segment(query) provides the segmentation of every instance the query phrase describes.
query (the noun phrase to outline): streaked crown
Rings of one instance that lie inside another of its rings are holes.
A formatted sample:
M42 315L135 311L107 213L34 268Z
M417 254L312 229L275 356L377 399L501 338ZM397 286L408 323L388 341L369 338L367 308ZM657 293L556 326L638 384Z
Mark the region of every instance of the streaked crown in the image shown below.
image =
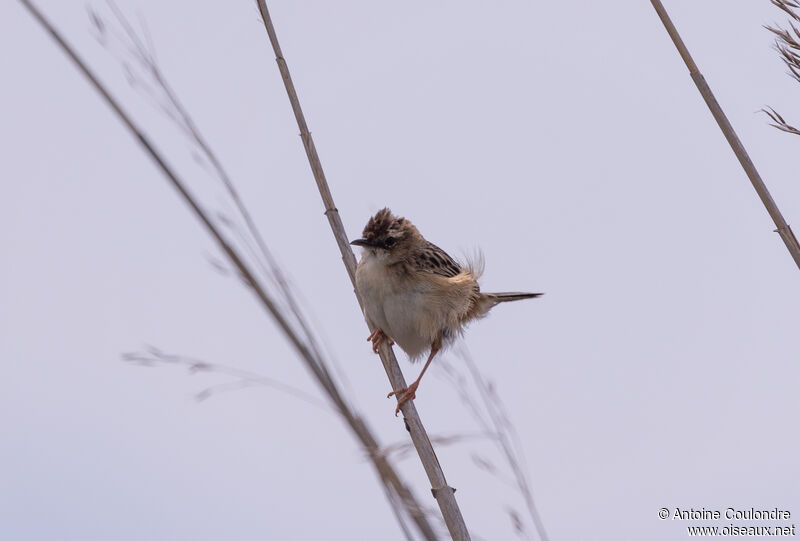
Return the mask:
M388 208L384 208L371 217L365 227L362 234L363 238L372 246L390 249L404 241L420 235L416 228L411 222L404 218L395 216Z

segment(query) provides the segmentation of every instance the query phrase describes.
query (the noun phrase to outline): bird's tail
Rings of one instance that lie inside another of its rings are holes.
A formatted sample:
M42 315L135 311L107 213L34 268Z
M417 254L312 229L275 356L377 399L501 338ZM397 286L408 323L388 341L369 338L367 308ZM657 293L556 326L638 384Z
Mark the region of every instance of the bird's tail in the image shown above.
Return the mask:
M543 295L543 293L508 292L501 292L499 293L486 293L487 296L497 304L504 302L508 302L526 299L539 297Z
M497 293L481 293L478 301L474 306L474 312L469 318L482 317L491 309L495 306L501 303L539 297L544 293L509 292L499 292Z

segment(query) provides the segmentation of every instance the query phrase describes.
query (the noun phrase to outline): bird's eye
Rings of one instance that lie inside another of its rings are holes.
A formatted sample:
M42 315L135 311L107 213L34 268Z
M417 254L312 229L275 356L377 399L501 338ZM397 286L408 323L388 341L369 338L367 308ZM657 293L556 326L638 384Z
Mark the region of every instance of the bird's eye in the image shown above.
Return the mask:
M393 246L396 242L396 239L390 237L386 239L386 240L384 243L387 248L389 248Z

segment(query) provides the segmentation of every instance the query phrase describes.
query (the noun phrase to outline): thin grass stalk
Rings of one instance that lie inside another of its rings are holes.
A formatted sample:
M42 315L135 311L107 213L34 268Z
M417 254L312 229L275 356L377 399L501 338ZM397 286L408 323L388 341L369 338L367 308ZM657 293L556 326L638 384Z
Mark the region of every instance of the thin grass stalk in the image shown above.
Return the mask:
M322 359L323 355L312 330L304 317L286 278L280 266L272 255L230 176L194 121L192 117L170 85L157 60L154 48L148 34L142 39L113 0L106 0L116 19L130 40L129 52L144 67L156 86L162 90L167 101L160 108L197 147L209 161L213 169L210 173L215 174L234 204L236 210L245 222L246 233L234 226L232 221L218 214L218 218L231 229L257 263L264 275L276 285L291 314L298 325L307 344L316 358ZM106 26L99 14L89 8L90 17L101 36ZM317 363L323 371L328 371L325 361ZM131 70L129 77L136 77ZM247 238L246 232L250 234L252 240ZM100 39L101 45L106 40Z
M294 331L273 300L259 283L254 274L189 191L186 184L168 164L165 159L116 100L38 8L28 0L18 0L49 34L103 98L137 140L200 222L239 273L242 279L253 291L268 314L272 316L324 390L335 407L354 432L366 450L381 480L396 493L397 497L391 500L400 500L426 540L434 541L438 538L412 494L382 454L379 445L363 421L347 405L328 373Z
M665 28L686 65L693 80L719 126L765 207L776 226L775 232L780 235L796 264L800 269L800 245L793 232L781 213L746 150L703 76L697 66L660 0L650 0Z
M484 379L468 350L464 347L460 352L460 357L464 360L483 401L490 418L497 443L505 456L507 463L511 469L518 489L524 498L528 511L541 541L548 541L548 536L534 500L531 488L528 482L527 476L519 459L522 458L522 454L514 445L511 440L512 436L517 440L515 430L509 419L500 408L498 397L493 395L488 382Z
M277 380L260 374L221 364L209 362L196 358L167 353L153 346L149 346L143 351L128 352L122 355L123 361L142 366L169 365L185 367L190 375L194 375L202 372L219 374L231 377L234 381L226 383L212 385L195 394L194 398L199 401L203 401L220 392L251 386L262 386L281 392L300 400L331 414L336 413L328 404L316 397L306 392Z
M276 33L265 0L256 0L293 110L311 169L322 199L330 226L342 256L343 261L354 288L359 304L363 308L362 302L355 287L356 260L350 247L349 240L334 202L322 166L309 130L286 62L280 47ZM452 538L457 541L468 540L470 536L454 495L455 490L448 485L440 464L413 402L408 400L401 407L407 427L432 487L432 492L438 503L449 532ZM385 341L380 348L380 356L393 390L400 389L407 386L391 347ZM374 324L365 317L370 331L374 330Z

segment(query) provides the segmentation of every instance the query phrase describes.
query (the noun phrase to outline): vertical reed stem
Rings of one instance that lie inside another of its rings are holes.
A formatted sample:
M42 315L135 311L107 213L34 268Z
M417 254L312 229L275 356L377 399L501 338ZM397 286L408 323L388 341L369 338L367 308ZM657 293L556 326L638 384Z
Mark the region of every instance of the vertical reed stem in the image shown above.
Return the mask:
M265 0L257 0L264 24L275 54L277 63L297 122L309 162L325 208L325 212L342 257L345 266L355 289L355 278L356 260L350 248L349 242L326 180L322 166L304 116L266 4ZM407 401L401 408L409 432L432 487L432 492L438 503L451 536L453 540L459 541L471 539L454 495L455 490L448 485L431 443L418 414L413 401ZM407 386L391 347L384 342L380 349L381 359L393 389L399 389ZM373 322L367 321L370 331L374 328Z
M796 237L782 215L746 150L703 76L697 66L660 0L650 0L689 71L690 75L723 133L765 207L776 225L776 232L780 235L796 264L800 267L800 246Z

